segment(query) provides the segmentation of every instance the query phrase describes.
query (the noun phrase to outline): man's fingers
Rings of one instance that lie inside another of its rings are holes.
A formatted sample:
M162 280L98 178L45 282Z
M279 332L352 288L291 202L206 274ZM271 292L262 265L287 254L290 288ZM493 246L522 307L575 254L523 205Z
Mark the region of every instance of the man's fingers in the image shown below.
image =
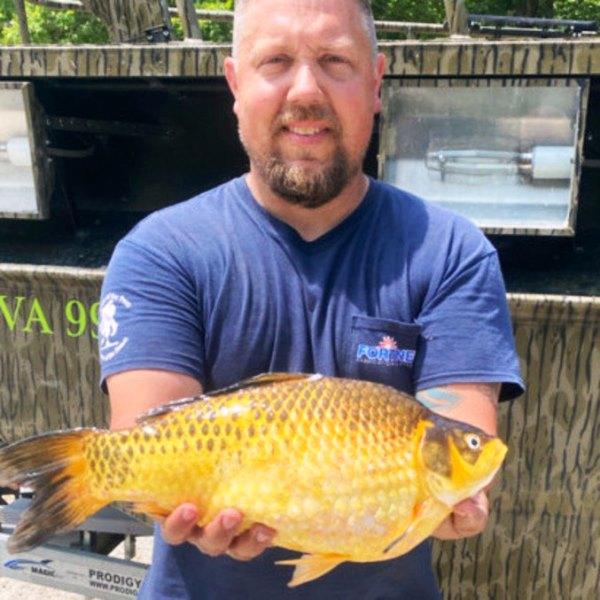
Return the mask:
M211 556L217 556L225 553L231 544L242 521L243 517L239 511L232 509L224 509L210 522L190 536L187 541L194 544L204 553Z
M170 544L177 545L185 542L195 529L199 517L197 509L193 504L185 503L176 508L161 524L162 536L165 541Z
M243 515L235 509L224 509L210 522L201 528L197 526L199 516L196 507L192 504L182 504L173 511L161 524L163 538L168 543L176 545L186 542L196 545L200 551L210 556L218 556L226 553L233 558L240 560L249 560L258 555L271 545L275 531L261 524L255 524L249 529L236 537L243 520Z
M454 512L460 515L467 515L480 513L482 512L487 514L489 510L489 503L487 495L484 491L480 491L475 495L460 502L454 507Z
M489 508L487 497L484 492L480 492L473 497L465 500L456 505L453 512L436 530L433 535L438 538L444 540L458 539L472 536L480 533L484 530L488 520Z
M460 516L455 514L452 516L453 520L453 527L458 537L469 537L481 533L484 529L487 522L487 515L482 513L481 514L475 515Z
M268 547L272 544L275 531L261 524L254 524L251 528L238 536L233 540L227 552L228 555L238 560L248 561L262 553Z

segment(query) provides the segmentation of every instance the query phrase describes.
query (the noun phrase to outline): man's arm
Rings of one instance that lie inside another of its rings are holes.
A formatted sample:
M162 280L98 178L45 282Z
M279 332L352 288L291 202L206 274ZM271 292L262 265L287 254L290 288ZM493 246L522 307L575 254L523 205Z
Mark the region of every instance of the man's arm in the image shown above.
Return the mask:
M497 434L497 408L501 383L456 383L422 391L416 394L419 401L432 410L444 416L476 426L492 436ZM451 515L437 528L433 536L443 540L464 538L481 533L486 526L489 514L489 507L486 491L481 491L473 497L458 504Z
M250 560L270 546L275 532L264 525L256 524L240 535L236 535L243 518L240 512L232 508L223 509L212 522L201 528L196 525L199 517L197 507L190 503L185 503L176 508L161 524L163 539L170 544L193 543L204 553L213 556L225 554L240 560ZM122 372L108 377L107 382L111 407L111 429L120 429L133 427L139 415L152 408L176 399L202 394L202 385L192 376L169 371L141 369Z
M110 428L114 430L134 427L137 418L146 411L176 399L202 394L202 386L196 379L188 375L162 370L140 369L127 371L109 376L106 381L110 398L111 414Z

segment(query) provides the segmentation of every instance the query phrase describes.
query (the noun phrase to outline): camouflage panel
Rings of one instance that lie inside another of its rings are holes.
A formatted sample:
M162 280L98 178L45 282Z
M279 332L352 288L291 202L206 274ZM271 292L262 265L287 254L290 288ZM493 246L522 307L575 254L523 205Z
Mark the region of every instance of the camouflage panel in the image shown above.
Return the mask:
M96 343L97 303L102 276L101 270L90 270L1 264L0 269L0 409L0 442L9 442L27 436L51 430L92 425L102 426L108 422L108 402L99 389L99 373Z
M82 0L83 7L97 16L106 24L112 42L116 43L140 41L146 41L146 32L151 29L162 27L168 23L168 16L166 0Z
M422 42L382 42L379 47L388 56L387 74L402 76L538 76L572 76L597 74L600 69L600 42L595 37L594 40L553 40L487 41L468 39Z
M528 389L524 397L500 407L500 432L511 448L499 482L491 493L492 523L482 536L468 540L436 545L434 560L447 598L541 599L554 598L594 598L598 587L597 558L600 554L600 444L596 443L600 435L600 298L511 294L510 299L517 344ZM5 442L43 431L88 425L105 426L108 418L107 400L98 388L99 374L96 344L97 302L103 271L96 270L0 265L0 376L4 384L0 389L0 439Z
M500 41L464 40L381 42L380 48L387 58L387 76L489 77L504 76L578 77L600 74L600 41L594 40L552 40ZM222 67L223 58L230 54L230 44L193 46L180 43L169 44L104 46L17 46L0 48L0 77L80 77L167 76L190 77L219 76L223 74ZM138 33L143 31L141 23Z
M173 43L169 44L102 46L76 46L0 47L0 77L162 77L210 77L223 75L222 67L224 58L230 54L229 45L193 46Z
M545 600L550 598L587 599L597 598L600 573L597 563L600 551L600 443L600 298L544 295L510 295L517 346L528 391L517 401L500 405L500 434L509 444L509 453L500 480L491 493L492 523L482 536L459 542L435 545L435 561L447 599L466 598L492 598L496 600L522 598Z

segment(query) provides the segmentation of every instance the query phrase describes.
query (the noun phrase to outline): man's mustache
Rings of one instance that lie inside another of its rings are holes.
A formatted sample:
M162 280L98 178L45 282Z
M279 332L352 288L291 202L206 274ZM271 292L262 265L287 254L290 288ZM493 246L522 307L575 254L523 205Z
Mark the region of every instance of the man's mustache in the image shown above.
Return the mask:
M296 121L311 120L325 121L330 129L334 131L338 131L338 122L336 117L328 107L319 105L310 105L306 106L294 106L286 108L278 115L274 124L275 130L278 131L283 128L289 126L289 124Z

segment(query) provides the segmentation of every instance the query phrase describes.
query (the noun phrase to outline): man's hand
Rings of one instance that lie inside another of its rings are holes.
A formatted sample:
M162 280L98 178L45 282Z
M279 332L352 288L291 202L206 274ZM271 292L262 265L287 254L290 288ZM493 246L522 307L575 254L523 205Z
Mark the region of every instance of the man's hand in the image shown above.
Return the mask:
M417 393L417 399L426 406L441 415L474 425L492 436L497 434L497 406L501 387L500 383L455 383L428 389ZM453 511L438 527L432 534L436 538L444 540L459 539L476 535L484 531L489 515L489 505L486 492L482 491L456 505Z
M432 535L437 538L443 540L452 540L459 539L476 535L480 533L484 530L488 520L489 512L489 505L486 493L481 491L471 498L466 499L455 506L453 511L438 527Z
M243 519L243 515L235 509L224 509L209 523L202 528L197 526L198 512L193 504L185 503L176 508L161 524L163 539L168 543L176 545L186 542L193 544L202 552L210 556L217 556L225 554L237 560L248 561L262 553L271 544L276 531L264 525L255 523L247 530L237 535L238 531Z

